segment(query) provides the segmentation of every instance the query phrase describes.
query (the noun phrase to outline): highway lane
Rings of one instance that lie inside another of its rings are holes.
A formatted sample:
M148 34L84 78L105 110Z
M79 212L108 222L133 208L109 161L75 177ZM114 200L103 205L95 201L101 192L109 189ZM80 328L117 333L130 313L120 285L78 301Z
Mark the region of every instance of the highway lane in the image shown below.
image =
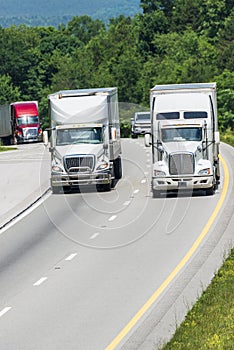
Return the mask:
M150 149L145 149L142 140L123 140L124 177L113 192L105 193L85 190L64 195L52 195L28 216L0 235L0 322L1 326L0 339L0 349L7 349L105 349L141 308L181 261L201 232L219 201L223 185L223 173L219 188L213 197L207 197L200 193L195 196L188 195L176 197L153 199L150 192ZM119 349L138 326L134 324L125 337L115 344ZM138 347L140 340L130 345L133 349ZM204 245L211 235L212 229L204 240Z

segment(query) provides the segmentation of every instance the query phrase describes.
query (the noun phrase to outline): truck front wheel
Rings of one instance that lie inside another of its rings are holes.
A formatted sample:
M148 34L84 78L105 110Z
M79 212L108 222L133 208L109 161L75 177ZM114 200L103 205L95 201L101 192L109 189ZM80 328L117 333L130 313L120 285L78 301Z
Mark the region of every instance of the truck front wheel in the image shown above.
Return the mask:
M159 192L161 191L157 190L153 189L152 191L153 195L153 198L159 198L161 193Z
M205 190L207 196L212 196L214 193L214 186L213 186L210 188Z
M114 168L114 176L116 180L118 180L122 178L122 164L121 157L117 157L119 158L115 159L113 164Z
M52 192L54 194L58 194L62 192L62 187L60 186L51 186Z

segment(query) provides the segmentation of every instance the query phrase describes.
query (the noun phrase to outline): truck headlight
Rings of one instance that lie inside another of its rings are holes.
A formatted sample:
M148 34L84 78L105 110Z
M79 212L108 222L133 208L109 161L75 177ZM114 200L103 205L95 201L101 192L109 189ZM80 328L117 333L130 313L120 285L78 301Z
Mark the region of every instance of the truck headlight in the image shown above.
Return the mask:
M105 161L101 163L96 169L97 171L100 170L104 170L108 168L109 168L109 163Z
M61 168L61 167L57 165L53 165L51 169L52 169L52 172L60 173L65 171Z
M199 175L210 175L211 171L210 172L210 168L205 168L207 169L203 169L199 171Z
M154 170L154 176L157 177L162 177L166 176L166 173L164 171Z

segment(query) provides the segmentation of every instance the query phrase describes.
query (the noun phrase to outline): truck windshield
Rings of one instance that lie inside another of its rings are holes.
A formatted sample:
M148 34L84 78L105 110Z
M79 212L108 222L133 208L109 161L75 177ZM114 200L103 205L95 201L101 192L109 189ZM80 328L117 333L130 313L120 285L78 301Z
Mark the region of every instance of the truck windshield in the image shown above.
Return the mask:
M99 144L103 142L103 138L102 129L101 127L97 127L93 128L83 127L85 128L81 128L61 129L57 130L57 136L56 145L61 146L61 145L78 144L82 143L83 144Z
M150 113L146 113L144 114L140 114L136 115L136 120L139 121L143 121L147 120L145 121L150 121Z
M192 127L190 128L170 128L162 130L162 141L165 142L185 141L201 141L202 139L202 129L200 128L196 128Z
M23 116L25 117L21 117L17 118L18 121L18 125L22 125L37 124L39 123L39 117L37 116Z

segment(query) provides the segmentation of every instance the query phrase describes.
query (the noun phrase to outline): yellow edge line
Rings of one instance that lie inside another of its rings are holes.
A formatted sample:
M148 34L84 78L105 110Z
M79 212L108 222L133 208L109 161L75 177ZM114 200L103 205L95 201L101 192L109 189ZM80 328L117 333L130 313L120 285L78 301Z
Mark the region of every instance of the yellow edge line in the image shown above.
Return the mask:
M161 285L152 295L148 300L135 315L116 337L106 348L105 350L113 350L131 330L141 318L149 309L175 277L179 272L185 265L197 249L206 236L211 226L218 214L222 206L227 193L229 182L229 174L227 165L223 157L221 155L220 158L224 171L224 184L222 192L219 200L213 212L201 233L191 247L184 257L179 263L176 267L171 273L164 281Z

